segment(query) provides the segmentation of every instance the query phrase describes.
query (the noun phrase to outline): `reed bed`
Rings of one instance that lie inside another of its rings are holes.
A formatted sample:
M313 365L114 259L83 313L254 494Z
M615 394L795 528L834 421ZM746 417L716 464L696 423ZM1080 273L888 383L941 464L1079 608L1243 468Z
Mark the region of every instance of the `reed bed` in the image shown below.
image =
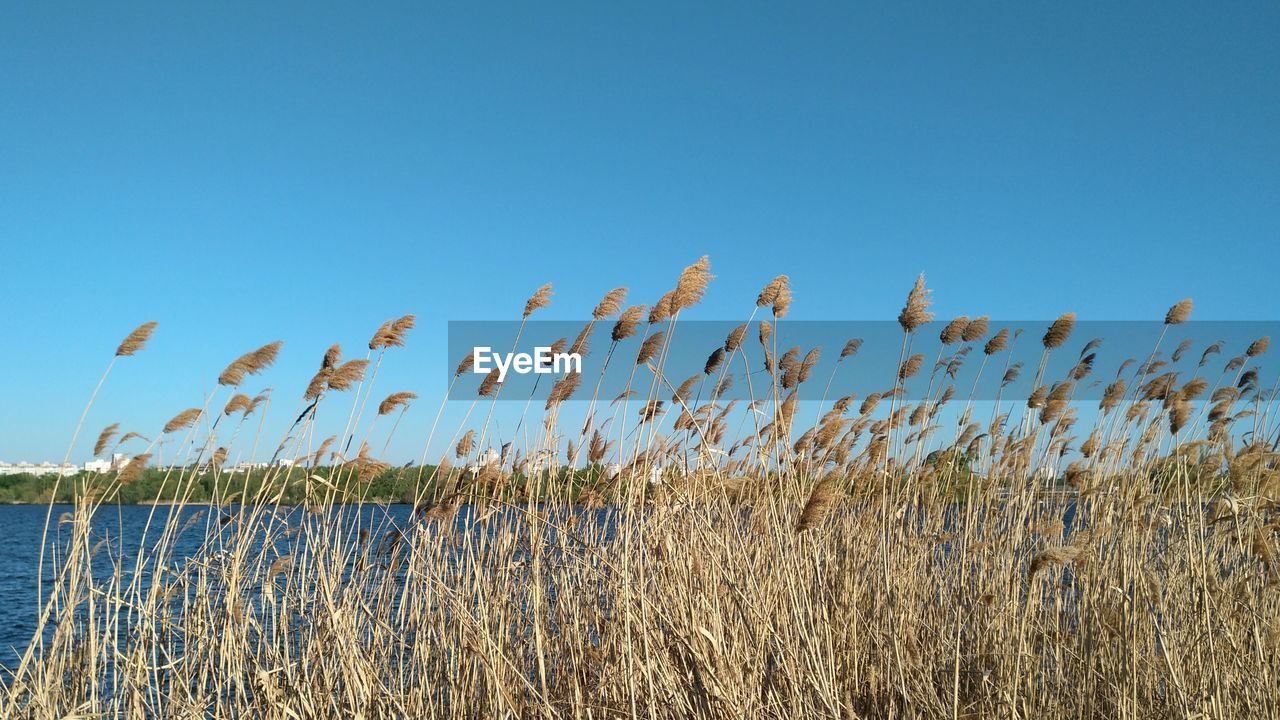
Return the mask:
M1000 358L1014 338L982 317L955 319L941 332L948 355L934 362L912 351L913 340L934 317L923 275L902 307L899 371L875 397L824 400L815 412L795 399L798 385L832 381L812 374L818 351L784 351L791 282L781 275L743 308L747 322L710 353L702 381L666 379L663 362L682 316L701 301L713 276L703 257L653 307L626 306L626 289L613 289L593 311L591 324L613 325L609 347L587 349L588 328L569 346L634 365L630 390L617 400L588 395L596 378L559 377L545 404L526 403L526 434L500 439L487 419L503 388L486 381L438 462L393 470L371 450L419 400L408 390L373 396L377 368L406 342L414 317L389 320L372 336L367 357L344 361L337 345L326 352L276 456L296 459L250 489L222 494L199 515L157 506L140 557L128 558L93 534L92 521L149 462L159 438L183 434L194 456L164 468L165 485L180 498L207 471L258 448L268 396L250 397L237 389L271 365L282 348L275 342L233 360L201 406L182 410L151 441L112 425L101 433L94 452L150 443L119 471L75 479L75 510L51 521L50 588L36 609L42 626L20 664L6 672L5 717L896 718L1277 717L1280 713L1280 577L1277 557L1280 487L1271 394L1247 375L1269 348L1263 338L1224 361L1206 348L1203 377L1168 377L1158 345L1108 386L1092 427L1077 427L1073 383L1089 371L1077 365L1068 378L1047 378L1041 361L1032 393L977 421L973 401L948 388L946 368L969 355L988 372L1016 372ZM365 480L389 472L416 474L410 517L353 511ZM745 343L769 349L768 370L737 379L751 384L750 412L721 399ZM316 439L313 425L319 405L349 407L342 435ZM1075 327L1070 312L1043 328L1042 358L1060 348ZM155 326L147 323L125 339L111 363L141 351ZM559 420L567 401L590 403L586 426ZM546 284L523 305L522 322L553 301ZM1187 321L1192 303L1181 300L1163 318L1167 326ZM1044 493L1046 465L1069 490ZM963 408L955 424L936 424L946 404ZM909 401L905 385L926 382L925 400ZM280 501L301 484L305 507ZM483 451L506 441L514 445L493 461ZM860 344L851 339L838 354L852 363ZM193 535L198 551L177 552Z

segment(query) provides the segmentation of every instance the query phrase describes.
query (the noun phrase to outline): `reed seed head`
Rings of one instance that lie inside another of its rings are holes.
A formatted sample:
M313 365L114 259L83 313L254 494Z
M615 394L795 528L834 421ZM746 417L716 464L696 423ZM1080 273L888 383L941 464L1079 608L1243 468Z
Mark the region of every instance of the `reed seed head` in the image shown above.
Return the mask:
M193 407L182 411L169 420L163 427L162 434L168 434L177 430L190 427L199 419L202 413L201 409L197 407Z
M932 303L930 296L931 291L926 288L924 273L921 273L917 278L909 294L906 302L898 317L898 321L904 332L910 332L933 319L933 315L928 309Z
M1076 317L1074 312L1068 312L1060 316L1050 325L1042 339L1043 346L1047 349L1057 348L1066 342L1070 335L1074 326Z
M624 287L618 287L608 292L593 310L592 314L593 320L603 320L618 313L625 301L628 290Z
M710 265L708 256L704 255L694 263L688 266L683 270L677 283L671 303L671 312L675 313L699 303L704 295L709 282L713 277L709 271Z
M1191 298L1186 298L1181 300L1169 308L1164 319L1164 324L1169 325L1174 325L1184 323L1189 317L1191 313L1193 304Z
M552 283L547 283L540 287L527 301L524 308L522 317L527 318L534 312L549 305L551 301L552 293Z
M379 405L378 410L378 415L386 415L401 407L407 408L410 403L418 397L416 393L409 391L401 391L389 394Z
M131 356L143 348L159 324L155 321L149 321L142 324L129 333L126 337L118 346L115 353L116 357Z

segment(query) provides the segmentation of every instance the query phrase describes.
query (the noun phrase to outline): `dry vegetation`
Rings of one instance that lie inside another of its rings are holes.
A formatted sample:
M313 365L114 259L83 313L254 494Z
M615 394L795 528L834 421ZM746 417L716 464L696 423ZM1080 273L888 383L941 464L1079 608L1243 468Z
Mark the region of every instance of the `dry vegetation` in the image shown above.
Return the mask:
M527 419L539 439L487 465L469 468L496 441L488 421L458 428L449 444L456 464L422 465L415 513L409 523L341 521L350 490L305 468L326 458L357 479L387 470L368 443L388 433L417 396L401 391L369 402L378 367L414 326L412 316L386 322L373 336L366 358L344 361L337 345L326 352L280 452L305 464L278 472L252 497L223 497L194 521L168 507L155 509L152 550L134 564L91 534L91 520L150 459L148 447L125 469L80 481L76 510L52 521L61 538L47 565L55 580L38 607L45 629L7 681L5 715L172 717L1021 717L1273 717L1280 713L1280 576L1276 503L1280 493L1271 399L1251 372L1267 349L1263 338L1230 359L1207 350L1197 377L1169 375L1159 346L1109 384L1093 427L1077 427L1073 387L1090 369L1077 365L1070 378L1045 378L1042 361L1031 396L982 421L948 381L970 350L988 373L1010 371L1000 357L1015 337L982 317L948 322L940 337L950 353L930 369L911 343L933 317L923 276L911 290L899 319L903 332L900 370L877 397L840 398L815 410L796 401L798 385L831 381L810 376L817 352L778 352L792 291L784 275L764 287L747 322L710 355L703 378L666 379L662 364L682 314L701 300L711 278L706 258L683 270L674 289L651 307L625 306L625 290L612 290L592 313L592 323L612 325L611 346L593 350L634 365L632 393L617 400L590 396L596 378L563 377ZM237 358L218 378L228 399L179 412L162 432L191 434L200 459L224 463L231 447L258 446L250 415L265 399L239 394L238 386L273 363L281 346L275 342ZM756 341L769 348L769 372L749 376L756 414L719 399L737 354ZM318 405L350 403L343 435L321 441L308 431ZM1075 318L1066 313L1039 337L1045 359L1070 337ZM1046 495L1034 469L1054 465L1072 490ZM277 505L285 486L308 483L307 512ZM468 418L490 416L501 385L485 382ZM120 344L117 359L141 351L154 326L148 323ZM560 421L561 402L589 402L587 425ZM138 440L110 426L98 441L98 453ZM525 320L553 300L546 285L523 306ZM188 465L170 467L167 482L181 489L193 472ZM1168 311L1167 326L1185 322L1192 305L1183 300ZM925 401L907 401L908 382L929 383ZM180 537L203 537L196 553L176 553ZM622 472L566 473L614 461ZM848 363L860 345L853 339L839 353ZM947 403L960 420L940 425ZM586 331L569 346L588 352Z

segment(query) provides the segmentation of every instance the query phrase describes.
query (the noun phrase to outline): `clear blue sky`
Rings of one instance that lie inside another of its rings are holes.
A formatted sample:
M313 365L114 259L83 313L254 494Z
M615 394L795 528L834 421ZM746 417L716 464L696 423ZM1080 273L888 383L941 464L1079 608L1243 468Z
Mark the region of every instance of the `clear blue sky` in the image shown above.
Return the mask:
M402 425L391 459L416 459L440 393L445 321L512 317L535 286L554 281L558 296L545 318L580 318L607 288L627 284L636 302L652 302L697 255L710 254L717 279L697 316L725 320L744 316L761 284L780 271L793 276L796 318L892 318L916 273L926 271L940 312L1038 319L1073 309L1084 319L1158 318L1172 301L1192 295L1200 319L1273 319L1280 218L1280 4L1270 3L629 3L398 4L41 2L0 5L0 459L59 460L84 400L119 338L143 319L162 323L150 349L117 368L72 459L83 461L96 430L112 420L149 434L175 411L199 403L221 367L243 351L277 338L287 341L278 367L261 381L279 392L270 423L283 422L325 346L338 340L355 356L382 319L412 311L421 318L407 348L389 357L378 388L417 390L424 398Z

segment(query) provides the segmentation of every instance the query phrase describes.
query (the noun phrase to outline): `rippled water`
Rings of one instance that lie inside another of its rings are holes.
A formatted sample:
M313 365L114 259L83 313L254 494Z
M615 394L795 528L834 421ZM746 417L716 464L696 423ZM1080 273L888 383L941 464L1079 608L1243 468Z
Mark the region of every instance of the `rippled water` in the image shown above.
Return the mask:
M0 667L13 670L32 639L37 619L37 570L40 554L40 543L48 505L0 505ZM153 510L150 506L127 505L104 508L95 516L92 531L95 542L103 538L109 539L112 552L121 557L125 568L129 570L144 538L144 530ZM366 505L348 512L366 527L380 525L390 520L400 524L407 520L412 512L409 505L378 506ZM203 533L192 531L179 536L174 555L180 558L194 554L203 538ZM52 512L49 545L51 549L55 544L59 515L72 509L70 505L55 505ZM171 511L168 506L154 507L153 527L158 528ZM203 505L171 510L182 515L182 521L205 510ZM159 534L154 528L144 540L151 546ZM44 581L46 598L52 583L47 571ZM46 568L50 567L50 560L46 556Z

